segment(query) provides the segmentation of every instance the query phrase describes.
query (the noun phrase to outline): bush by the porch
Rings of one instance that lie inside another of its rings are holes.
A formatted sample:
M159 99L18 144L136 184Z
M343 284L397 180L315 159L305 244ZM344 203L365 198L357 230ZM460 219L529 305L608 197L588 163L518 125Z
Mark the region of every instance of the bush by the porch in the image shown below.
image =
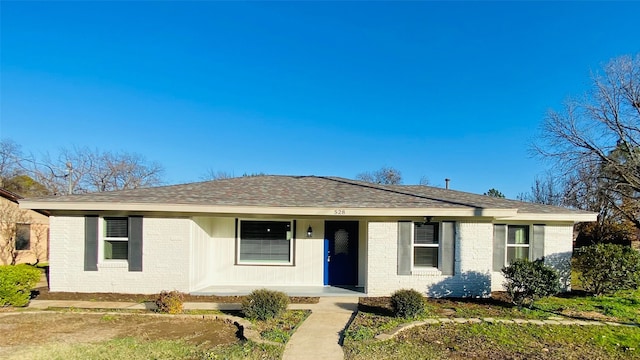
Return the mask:
M501 270L506 279L505 286L506 290L514 304L521 308L524 305L532 306L535 299L554 295L558 293L560 289L560 285L558 273L552 268L544 264L543 260L536 260L532 262L527 259L517 259L510 265Z
M173 314L179 314L183 312L184 294L178 291L162 291L158 296L155 301L156 309L157 312Z
M409 318L414 318L424 313L424 298L422 294L415 290L411 289L402 289L393 293L391 297L391 303L393 312L396 317Z
M264 289L259 289L254 291L244 298L242 302L242 312L246 317L251 319L266 320L281 316L286 310L289 303L289 297L283 292Z
M26 306L29 302L32 290L40 279L41 273L38 269L26 264L10 265L0 266L0 306L14 306L19 307Z

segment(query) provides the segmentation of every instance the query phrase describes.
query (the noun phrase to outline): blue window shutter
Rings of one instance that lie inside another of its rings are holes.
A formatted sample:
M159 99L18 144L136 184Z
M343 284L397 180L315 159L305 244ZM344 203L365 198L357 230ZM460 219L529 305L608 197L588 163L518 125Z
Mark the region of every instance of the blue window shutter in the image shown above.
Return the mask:
M97 271L98 251L98 216L85 216L85 228L84 251L84 271Z
M440 262L441 266L440 269L443 275L454 275L455 251L455 222L442 222L442 230L441 253L442 257Z
M540 259L544 257L544 247L545 229L545 225L533 225L533 240L531 246L530 244L531 250L530 252L531 256L531 260L535 260Z
M397 265L397 275L410 275L411 273L412 242L411 229L413 222L402 221L398 222Z
M142 271L142 267L143 261L142 257L143 241L143 221L141 216L129 216L129 223L128 256L129 271Z
M501 271L505 264L505 257L506 237L507 225L501 224L495 224L494 227L493 252L493 271Z

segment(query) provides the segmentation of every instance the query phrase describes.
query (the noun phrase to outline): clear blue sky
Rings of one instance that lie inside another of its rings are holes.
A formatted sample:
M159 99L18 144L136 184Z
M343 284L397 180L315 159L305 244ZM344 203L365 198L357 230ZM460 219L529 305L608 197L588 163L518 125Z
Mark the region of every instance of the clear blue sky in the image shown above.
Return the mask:
M548 109L558 109L568 96L581 96L589 87L589 75L612 57L640 52L640 2L343 2L15 2L1 1L0 137L15 140L27 152L54 154L60 147L87 146L103 150L135 152L164 165L167 183L198 181L210 168L240 175L246 172L354 177L359 172L391 166L401 170L405 183L416 183L426 175L433 185L442 186L448 176L454 189L479 193L495 187L511 198L529 190L535 176L544 173L548 165L530 155L530 146Z

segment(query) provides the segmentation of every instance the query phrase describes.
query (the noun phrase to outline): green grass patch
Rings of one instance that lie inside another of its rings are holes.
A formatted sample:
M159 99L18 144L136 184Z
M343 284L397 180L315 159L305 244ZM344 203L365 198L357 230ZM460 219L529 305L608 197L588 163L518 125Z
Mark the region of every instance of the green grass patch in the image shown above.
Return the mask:
M253 360L272 360L281 359L284 351L284 346L264 344L258 344L250 341L244 342L246 343L232 345L220 346L206 352L202 358L208 360L219 360L217 359L234 360L244 359Z
M63 342L52 343L34 348L28 348L22 349L9 355L8 359L49 359L53 360L82 359L93 359L97 360L118 359L138 360L155 359L172 359L201 358L205 353L194 345L190 345L183 341L171 341L167 340L151 341L143 341L130 337L110 340L97 343L85 344L67 344Z
M251 322L255 328L261 335L263 339L284 344L288 341L298 327L309 315L311 311L305 310L287 310L282 316L264 321L255 320Z
M350 338L345 338L345 359L386 359L391 358L414 359L467 358L578 358L601 359L640 359L640 333L639 328L603 326L564 326L512 325L483 323L459 325L450 324L436 325L425 325L404 331L390 341L377 341L373 340L355 341Z
M544 312L566 316L570 317L612 321L627 323L640 324L640 289L636 290L631 290L619 291L613 295L569 297L553 297L537 300L534 305L535 308Z

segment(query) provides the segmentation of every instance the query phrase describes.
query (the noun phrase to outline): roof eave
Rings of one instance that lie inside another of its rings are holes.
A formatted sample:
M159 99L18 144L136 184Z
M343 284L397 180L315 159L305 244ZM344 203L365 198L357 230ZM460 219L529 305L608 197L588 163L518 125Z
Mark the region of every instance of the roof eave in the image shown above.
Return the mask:
M597 213L519 213L514 216L496 217L496 221L518 221L522 220L547 222L546 221L572 222L576 223L583 222L593 222L597 220Z
M517 209L477 208L468 207L462 208L358 208L332 207L307 207L303 206L289 207L259 206L202 205L192 204L136 203L108 202L56 202L21 200L20 207L25 209L55 211L111 211L134 212L200 213L205 214L244 214L267 215L333 216L343 216L347 217L382 216L410 217L421 216L480 217L493 218L499 221L517 221L521 220L534 221L589 222L597 220L597 214L593 213L519 213Z

